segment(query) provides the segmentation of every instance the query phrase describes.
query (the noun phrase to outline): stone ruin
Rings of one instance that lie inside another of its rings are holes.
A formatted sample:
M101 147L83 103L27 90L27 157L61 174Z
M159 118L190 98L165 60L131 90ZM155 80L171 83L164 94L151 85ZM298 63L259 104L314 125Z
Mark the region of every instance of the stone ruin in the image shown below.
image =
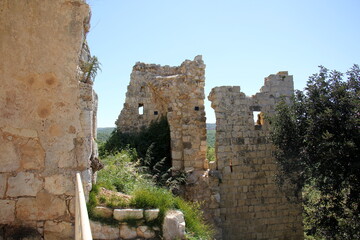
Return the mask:
M85 40L85 35L89 28L90 8L83 0L47 0L37 1L3 0L0 3L0 81L2 85L0 91L0 239L74 239L75 177L75 172L81 172L87 194L91 188L92 170L92 160L96 160L97 153L95 140L96 132L96 113L97 97L90 82L81 82L83 74L79 67L81 61L87 61L89 54Z
M0 79L2 84L0 93L0 239L74 239L74 225L75 173L81 171L86 193L90 190L94 171L99 167L96 163L97 149L94 139L96 135L96 109L97 97L92 88L91 82L83 82L80 63L88 60L89 52L85 43L85 35L89 28L89 6L82 0L47 0L37 1L1 0L0 5ZM273 154L273 147L268 140L268 124L261 116L273 113L275 104L281 96L289 97L293 91L292 77L284 71L265 79L265 85L254 97L246 97L238 87L215 87L209 97L215 110L217 122L216 135L216 162L208 163L206 159L206 123L204 107L205 66L200 56L191 61L187 60L180 67L174 67L137 63L134 67L124 107L117 121L117 127L123 131L134 131L163 115L167 116L171 132L172 164L174 171L184 170L189 173L185 194L186 199L202 201L205 216L217 228L217 239L303 239L301 205L289 203L273 181L273 176L276 170ZM253 115L256 110L261 118L254 124Z
M167 116L171 133L171 142L173 171L183 170L189 173L184 196L189 200L201 202L206 219L215 226L217 239L303 239L302 209L300 204L289 202L282 191L278 188L274 181L274 176L277 169L273 153L274 147L269 140L269 124L264 117L273 114L276 103L282 98L289 99L293 93L293 77L286 72L281 72L268 76L265 80L260 92L250 97L241 92L239 86L226 86L213 88L208 98L211 102L216 114L216 143L215 147L216 161L209 163L206 158L206 121L204 107L205 66L200 55L192 61L186 60L178 67L161 66L152 64L136 63L131 74L131 79L123 108L116 122L118 129L124 132L138 131L142 126L146 126L161 116Z
M152 64L137 63L133 68L124 106L116 122L117 128L123 132L137 131L143 126L147 126L153 121L158 119L162 116L166 116L170 126L172 158L172 166L174 171L194 169L202 169L207 168L206 159L206 122L204 104L205 66L200 55L192 61L186 60L178 67L163 66Z

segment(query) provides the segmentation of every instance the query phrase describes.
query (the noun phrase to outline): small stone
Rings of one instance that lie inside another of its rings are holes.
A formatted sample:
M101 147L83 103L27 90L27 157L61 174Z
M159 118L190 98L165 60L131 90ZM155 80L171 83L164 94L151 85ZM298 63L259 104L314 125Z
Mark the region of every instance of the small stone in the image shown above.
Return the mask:
M120 237L124 239L131 239L137 237L137 232L136 228L128 226L129 225L123 224L120 227Z
M113 209L106 207L98 206L93 209L93 213L98 216L105 218L111 218L113 215Z
M163 236L165 240L182 239L184 238L185 234L185 223L184 216L182 212L177 210L171 210L166 213L163 224Z
M142 219L143 217L143 210L141 209L114 209L113 215L115 219L119 221L123 221L127 219Z
M150 210L145 210L144 212L146 222L147 221L151 221L157 218L159 214L160 210L158 209L148 209Z
M92 237L95 239L104 239L108 240L113 239L118 239L120 236L120 232L118 227L113 227L108 225L102 224L98 222L90 221L90 224L92 233Z
M156 236L155 232L147 226L139 226L137 229L137 234L138 236L146 239L153 238Z

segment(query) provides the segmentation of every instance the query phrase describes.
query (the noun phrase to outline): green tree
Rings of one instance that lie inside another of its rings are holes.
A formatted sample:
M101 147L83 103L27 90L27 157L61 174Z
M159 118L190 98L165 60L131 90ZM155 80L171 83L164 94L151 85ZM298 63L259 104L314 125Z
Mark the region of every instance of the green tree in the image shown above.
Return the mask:
M337 71L330 71L320 65L320 72L310 77L304 91L296 91L291 104L286 104L283 100L277 107L277 112L271 120L273 142L277 148L275 152L279 170L277 178L280 185L294 185L292 197L296 197L303 193L302 199L305 212L305 229L307 234L324 239L360 239L360 70L358 65L354 65L346 74L346 80L343 74Z

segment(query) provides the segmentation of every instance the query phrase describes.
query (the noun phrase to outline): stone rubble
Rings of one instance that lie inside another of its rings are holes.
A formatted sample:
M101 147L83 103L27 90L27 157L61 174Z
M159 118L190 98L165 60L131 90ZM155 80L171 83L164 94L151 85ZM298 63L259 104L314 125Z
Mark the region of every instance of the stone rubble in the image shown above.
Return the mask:
M166 240L184 239L185 235L185 223L184 216L182 212L177 210L171 210L167 212L165 217L164 220L162 228L163 232L163 238Z

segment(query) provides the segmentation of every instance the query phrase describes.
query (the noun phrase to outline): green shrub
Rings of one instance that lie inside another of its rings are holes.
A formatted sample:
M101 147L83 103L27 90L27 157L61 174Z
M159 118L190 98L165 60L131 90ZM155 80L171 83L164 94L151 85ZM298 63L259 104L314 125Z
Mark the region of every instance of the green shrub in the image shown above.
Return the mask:
M207 153L206 155L209 162L213 162L216 161L215 152L215 148L213 147L209 147L208 145L207 149Z
M94 185L89 197L88 208L90 218L97 221L112 225L116 224L115 219L105 219L95 215L92 209L99 204L114 208L115 207L123 208L127 207L147 209L158 208L160 211L159 218L154 221L145 223L150 226L161 226L166 212L171 209L180 209L184 214L186 225L186 229L189 239L211 239L213 232L209 226L205 224L202 218L202 213L199 209L199 204L195 204L189 203L179 197L175 197L170 190L156 186L152 181L151 176L142 173L142 169L134 161L137 157L136 151L132 149L124 149L114 155L109 155L103 160L105 167L98 172L97 184ZM128 201L120 197L102 195L99 187L104 187L108 189L115 190L131 195L131 199ZM129 224L135 224L130 218Z

